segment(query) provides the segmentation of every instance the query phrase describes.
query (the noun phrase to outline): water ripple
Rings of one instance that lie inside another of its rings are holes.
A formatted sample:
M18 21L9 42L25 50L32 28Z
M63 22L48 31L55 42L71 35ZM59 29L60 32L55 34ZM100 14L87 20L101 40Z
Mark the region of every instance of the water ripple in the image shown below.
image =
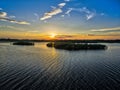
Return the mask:
M119 45L113 47L117 47L112 49L112 45L111 48L107 51L74 51L58 50L51 48L44 47L46 43L37 43L35 47L30 47L14 46L7 44L3 45L5 44L0 45L0 90L118 90L120 86L120 62L119 60L120 56L118 55L119 51L120 50Z

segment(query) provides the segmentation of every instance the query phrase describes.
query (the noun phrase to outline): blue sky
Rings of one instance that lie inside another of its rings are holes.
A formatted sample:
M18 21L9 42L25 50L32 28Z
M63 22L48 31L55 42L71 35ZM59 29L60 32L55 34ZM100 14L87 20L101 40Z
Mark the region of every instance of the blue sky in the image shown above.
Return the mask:
M31 32L31 33L35 32L41 34L45 33L46 34L52 33L63 34L92 34L99 35L97 34L104 35L113 35L118 37L120 33L120 1L118 0L0 0L0 29L1 37L5 37L6 36L2 35L3 31L4 33L13 32L17 33L22 32L26 33Z

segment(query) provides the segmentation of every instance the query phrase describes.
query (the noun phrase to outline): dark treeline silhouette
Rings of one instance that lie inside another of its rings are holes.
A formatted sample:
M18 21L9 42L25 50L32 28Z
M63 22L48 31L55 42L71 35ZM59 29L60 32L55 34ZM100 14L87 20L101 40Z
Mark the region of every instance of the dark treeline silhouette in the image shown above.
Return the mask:
M35 44L32 42L20 41L16 42L14 42L13 45L22 45L33 46Z
M65 42L49 42L51 43L47 43L48 48L49 47L53 47L51 48L55 47L53 48L58 49L71 50L103 50L107 49L107 46L106 45L96 44L91 44L83 43L85 44L81 43L77 43Z
M42 40L28 39L11 39L7 38L9 39L2 38L1 37L0 42L10 42L23 41L37 42L53 42L51 41L58 42L72 42L85 43L120 43L120 39L114 40Z

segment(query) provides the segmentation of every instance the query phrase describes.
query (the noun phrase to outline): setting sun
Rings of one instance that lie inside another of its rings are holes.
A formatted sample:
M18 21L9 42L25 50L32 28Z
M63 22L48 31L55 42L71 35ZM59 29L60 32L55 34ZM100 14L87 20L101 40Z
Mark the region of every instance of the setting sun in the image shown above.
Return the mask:
M54 37L58 34L52 33L51 33L50 37L52 38L56 38Z

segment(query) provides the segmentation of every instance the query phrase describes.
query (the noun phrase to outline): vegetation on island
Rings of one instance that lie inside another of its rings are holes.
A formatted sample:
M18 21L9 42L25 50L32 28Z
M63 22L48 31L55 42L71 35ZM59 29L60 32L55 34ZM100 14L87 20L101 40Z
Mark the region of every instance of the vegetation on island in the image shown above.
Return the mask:
M33 46L35 44L33 42L21 41L17 41L19 42L14 42L13 45L22 45Z
M49 42L51 43L47 43L48 48L49 47L53 47L57 49L71 50L103 50L107 49L107 46L106 45L96 44L80 43L74 43L70 42L72 43L68 42Z

